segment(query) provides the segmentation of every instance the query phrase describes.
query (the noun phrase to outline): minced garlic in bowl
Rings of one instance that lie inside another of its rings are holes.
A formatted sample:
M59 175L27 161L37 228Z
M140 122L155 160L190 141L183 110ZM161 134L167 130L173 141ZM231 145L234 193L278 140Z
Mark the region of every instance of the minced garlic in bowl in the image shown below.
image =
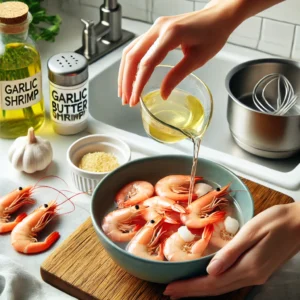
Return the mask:
M120 165L115 155L111 154L112 153L100 152L94 152L92 153L88 153L83 156L80 161L78 167L83 170L93 172L108 172L112 171L118 167Z

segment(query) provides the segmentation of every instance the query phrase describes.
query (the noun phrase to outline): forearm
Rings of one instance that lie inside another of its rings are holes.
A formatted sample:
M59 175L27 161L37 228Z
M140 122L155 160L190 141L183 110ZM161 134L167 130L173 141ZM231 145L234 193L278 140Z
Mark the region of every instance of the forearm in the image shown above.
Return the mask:
M213 7L218 10L221 18L225 21L227 21L227 26L233 31L237 27L244 21L252 16L256 15L258 13L279 3L285 0L212 0L208 3L207 7Z
M243 21L244 20L250 17L255 15L260 12L277 4L281 2L283 2L283 0L222 0L228 2L232 2L233 9L235 13L236 18Z

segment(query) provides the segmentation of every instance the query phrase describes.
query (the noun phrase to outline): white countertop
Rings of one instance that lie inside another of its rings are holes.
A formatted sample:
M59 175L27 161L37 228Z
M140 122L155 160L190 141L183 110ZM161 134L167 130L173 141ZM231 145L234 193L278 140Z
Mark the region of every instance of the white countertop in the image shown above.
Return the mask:
M13 141L0 139L0 160L1 164L0 183L0 191L1 195L10 191L11 187L32 184L46 175L56 175L62 178L68 183L71 190L76 191L71 179L65 156L67 149L71 143L80 137L87 134L87 132L74 136L60 136L54 134L50 125L49 121L38 134L50 140L54 150L54 157L53 162L47 170L33 175L29 175L15 171L8 161L7 156L8 149ZM72 51L76 49L80 46L82 25L78 19L60 12L63 19L63 23L60 34L55 44L41 42L39 46L43 61L43 85L46 107L49 107L47 71L47 59L53 55L63 51ZM71 214L62 216L48 227L43 234L43 237L52 230L60 231L61 237L52 249L54 249L76 229L89 215L90 197L86 195L80 195L74 199L76 206L76 210ZM1 244L0 253L8 256L26 268L27 270L38 278L40 278L39 268L41 264L50 252L48 251L42 254L27 256L17 253L10 247L10 235L1 236ZM138 150L140 145L145 141L145 138L130 134L125 133L120 130L93 120L90 120L89 132L100 132L109 134L113 133L119 135L128 142L133 142L135 151L132 154L132 160L153 153L152 151L142 153ZM90 78L92 78L105 69L120 58L121 53L121 49L117 49L114 53L109 54L105 58L90 66ZM150 28L148 24L126 20L123 23L123 28L139 34ZM51 294L56 299L70 299L67 295L45 284L50 299ZM300 191L283 190L266 182L260 181L263 184L286 193L296 199L300 200ZM149 143L155 143L155 148L157 153L177 153L175 149L164 147L152 141ZM40 204L50 200L51 194L41 192L37 192L37 199ZM53 185L60 188L64 185L56 179L46 179L45 184ZM213 154L207 149L201 149L201 156L210 158ZM237 173L254 181L258 181L241 171ZM249 50L253 54L253 50L243 49L244 56ZM227 45L228 49L235 46ZM69 206L64 207L67 211ZM266 298L254 298L257 299L268 299ZM291 299L300 299L298 298L288 298ZM29 207L26 211L30 211ZM231 160L236 159L232 157Z

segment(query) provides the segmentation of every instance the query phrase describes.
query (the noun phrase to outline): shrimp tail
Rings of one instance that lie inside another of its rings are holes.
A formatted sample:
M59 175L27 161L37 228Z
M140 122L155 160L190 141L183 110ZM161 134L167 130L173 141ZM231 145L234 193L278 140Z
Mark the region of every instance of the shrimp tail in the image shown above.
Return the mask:
M171 217L166 214L164 218L164 222L170 224L179 224L181 223L177 221Z
M186 209L182 206L176 203L171 206L172 210L177 212L180 213L186 213Z
M212 213L208 218L210 222L208 223L211 224L222 221L222 219L223 221L226 214L226 212L224 211L219 211Z
M25 213L21 213L15 220L15 221L7 223L0 224L0 233L7 233L12 231L16 225L22 221L23 219L27 217L27 214Z
M214 229L214 228L213 224L210 224L206 226L203 231L202 235L202 239L207 240L209 241L213 233Z
M44 240L46 241L42 242L31 243L27 246L25 248L23 252L24 253L28 254L39 253L44 251L48 249L59 239L60 235L58 232L53 232Z
M192 253L203 254L203 253L207 247L210 240L212 236L214 230L214 226L211 224L210 224L206 226L205 227L203 231L201 239L199 240L192 246L191 251Z

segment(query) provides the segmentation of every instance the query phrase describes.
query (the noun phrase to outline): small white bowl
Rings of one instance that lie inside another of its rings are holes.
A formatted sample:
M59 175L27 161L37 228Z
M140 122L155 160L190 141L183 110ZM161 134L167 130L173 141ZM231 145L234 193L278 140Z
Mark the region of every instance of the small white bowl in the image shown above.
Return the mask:
M72 178L75 185L78 190L91 194L100 181L110 172L92 172L83 170L78 167L80 161L83 156L88 153L97 152L104 152L111 153L117 157L120 166L126 163L130 160L131 154L130 148L126 143L119 139L111 136L100 134L96 134L94 135L90 135L79 139L72 144L69 148L67 152L67 160L72 172Z

